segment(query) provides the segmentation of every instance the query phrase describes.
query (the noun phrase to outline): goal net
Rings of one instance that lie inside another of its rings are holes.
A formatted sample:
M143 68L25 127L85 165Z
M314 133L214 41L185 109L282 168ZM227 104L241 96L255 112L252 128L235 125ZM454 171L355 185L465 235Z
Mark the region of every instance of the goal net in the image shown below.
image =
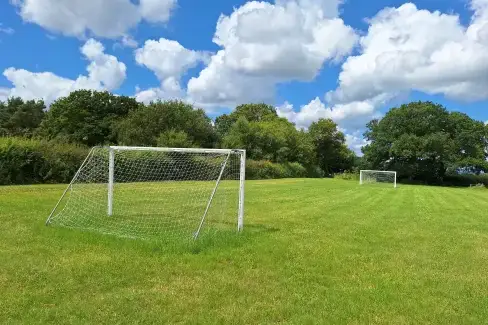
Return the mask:
M383 184L392 186L396 188L397 187L396 178L396 171L386 171L366 170L360 170L360 185L367 184Z
M169 238L194 238L211 232L243 230L245 162L245 151L225 149L193 149L130 147L93 147L48 218L45 224L93 231L131 238L155 238L165 240Z

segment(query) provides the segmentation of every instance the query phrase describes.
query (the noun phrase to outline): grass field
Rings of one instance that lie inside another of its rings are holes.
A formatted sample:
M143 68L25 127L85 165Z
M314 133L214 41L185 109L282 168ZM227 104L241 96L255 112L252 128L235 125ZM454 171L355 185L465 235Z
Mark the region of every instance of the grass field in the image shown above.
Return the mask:
M43 225L47 216L63 190L65 186L0 187L0 324L163 324L480 324L488 321L488 191L480 189L463 189L401 185L398 189L379 187L359 187L356 182L337 180L291 179L285 180L251 181L246 182L246 216L244 233L219 240L200 242L190 247L170 248L154 242L128 239Z

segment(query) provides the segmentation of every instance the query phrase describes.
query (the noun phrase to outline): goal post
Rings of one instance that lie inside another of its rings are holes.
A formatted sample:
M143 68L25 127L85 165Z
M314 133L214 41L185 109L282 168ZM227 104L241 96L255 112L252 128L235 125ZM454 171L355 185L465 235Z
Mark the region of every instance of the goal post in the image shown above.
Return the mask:
M176 236L197 238L203 230L212 231L223 230L234 224L239 232L243 230L244 222L245 161L246 157L245 150L233 149L166 148L148 147L109 146L92 148L46 221L47 225L56 225L136 238L143 237L169 237Z
M360 170L360 185L369 184L385 184L392 185L395 189L397 186L397 171L390 171L368 170Z

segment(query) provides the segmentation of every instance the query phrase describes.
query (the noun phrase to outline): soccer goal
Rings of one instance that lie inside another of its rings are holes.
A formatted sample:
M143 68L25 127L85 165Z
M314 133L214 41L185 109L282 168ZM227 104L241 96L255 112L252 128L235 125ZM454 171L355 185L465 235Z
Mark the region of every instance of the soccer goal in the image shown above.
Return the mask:
M360 185L367 184L387 184L391 185L395 188L397 187L397 183L396 179L397 173L394 171L387 171L367 170L360 170Z
M244 219L245 150L132 147L113 146L109 147L93 147L47 219L46 224L95 231L119 236L135 238L154 238L165 239L173 237L188 238L196 238L203 233L222 231L242 231Z

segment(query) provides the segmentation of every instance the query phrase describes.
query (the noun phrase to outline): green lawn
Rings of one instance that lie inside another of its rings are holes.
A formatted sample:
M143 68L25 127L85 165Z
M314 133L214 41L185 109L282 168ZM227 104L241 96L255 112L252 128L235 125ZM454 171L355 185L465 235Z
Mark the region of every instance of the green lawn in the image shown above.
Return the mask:
M150 241L135 240L64 228L44 226L45 219L63 191L65 186L0 187L0 324L162 324L447 324L479 324L488 322L488 191L477 189L461 189L402 185L396 188L358 186L356 182L336 180L296 179L296 180L246 181L246 220L243 234L177 248Z

